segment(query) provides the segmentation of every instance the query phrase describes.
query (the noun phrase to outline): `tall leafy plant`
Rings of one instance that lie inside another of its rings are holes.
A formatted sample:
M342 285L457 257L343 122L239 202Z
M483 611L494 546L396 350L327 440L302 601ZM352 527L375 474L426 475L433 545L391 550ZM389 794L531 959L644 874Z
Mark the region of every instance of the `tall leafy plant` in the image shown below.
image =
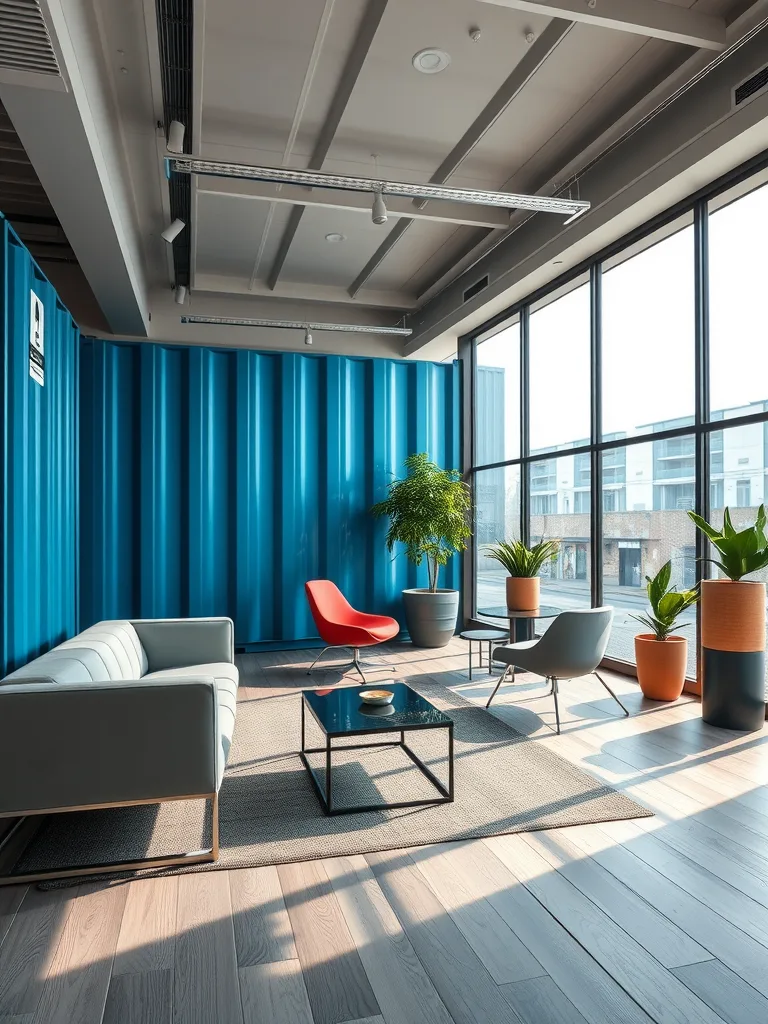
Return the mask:
M545 562L556 558L560 544L560 540L542 540L530 549L520 540L509 542L500 542L485 548L486 556L499 562L512 577L534 577L538 576Z
M651 610L650 615L640 614L631 616L648 628L659 641L664 641L673 633L678 617L683 611L697 602L700 597L696 589L682 591L678 592L675 587L670 586L672 565L670 560L661 567L655 577L646 576L648 597Z
M713 562L731 581L738 581L744 576L768 566L768 541L766 537L766 512L765 507L762 503L758 510L755 524L739 532L733 527L729 510L725 507L722 531L718 531L693 511L687 512L695 525L706 535L720 554L720 558L707 558L703 560Z
M440 567L445 565L452 553L464 551L470 534L471 491L457 470L443 470L430 460L427 453L411 454L405 461L407 477L391 482L387 497L372 507L371 512L376 517L386 516L391 520L386 538L386 547L391 553L398 542L405 545L407 558L418 566L426 558L430 592L436 592Z

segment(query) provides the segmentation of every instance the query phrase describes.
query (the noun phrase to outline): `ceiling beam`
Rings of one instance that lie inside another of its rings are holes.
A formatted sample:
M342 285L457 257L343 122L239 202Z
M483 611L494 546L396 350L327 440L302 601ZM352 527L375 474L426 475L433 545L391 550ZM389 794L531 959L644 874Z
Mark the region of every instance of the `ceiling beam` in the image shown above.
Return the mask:
M309 189L294 185L278 185L242 179L207 179L204 185L198 183L198 195L220 196L348 211L361 213L367 217L371 216L371 195L337 190ZM436 223L454 224L496 229L509 227L509 211L499 207L482 207L474 204L444 201L430 206L429 211L415 211L411 199L385 196L389 216L398 217L408 216Z
M351 49L349 53L326 117L307 165L309 169L320 170L325 160L361 71L386 8L388 0L369 0ZM269 289L274 289L277 283L303 215L305 206L295 206L285 228L267 280Z
M443 184L452 175L517 96L572 27L573 22L555 18L534 42L498 90L429 180L430 184ZM401 218L393 228L349 288L349 294L353 297L358 293L406 231L416 215L415 209L424 210L424 200L414 203L408 217Z
M546 16L567 18L571 20L679 43L699 48L718 50L724 48L726 40L726 24L723 18L705 14L659 0L595 0L591 3L586 0L478 0L480 2Z
M281 282L275 290L270 290L265 282L257 282L252 288L246 280L238 280L229 275L199 273L196 294L204 293L245 296L254 299L267 299L273 304L277 299L296 302L331 303L344 306L352 304L384 309L395 309L403 313L415 309L417 304L415 296L400 292L368 290L354 301L344 287L303 283Z

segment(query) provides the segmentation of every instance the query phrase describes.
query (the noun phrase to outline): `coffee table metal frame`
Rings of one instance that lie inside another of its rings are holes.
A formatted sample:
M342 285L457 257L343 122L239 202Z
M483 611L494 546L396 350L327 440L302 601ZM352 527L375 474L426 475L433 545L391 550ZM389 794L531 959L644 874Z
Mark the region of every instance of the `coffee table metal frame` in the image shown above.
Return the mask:
M327 732L302 691L301 708L301 745L300 756L324 811L328 816L450 803L454 801L454 723L416 724L393 724L391 729L380 727L368 730L356 730ZM381 804L334 807L332 801L332 755L334 751L367 749L377 747L400 747L441 795L435 798ZM405 743L405 732L426 730L424 729L448 729L448 783L447 788ZM381 734L383 732L399 732L400 740L333 746L332 741L339 738ZM324 747L306 748L305 720L307 708L327 740ZM324 786L318 781L317 774L306 754L325 753Z

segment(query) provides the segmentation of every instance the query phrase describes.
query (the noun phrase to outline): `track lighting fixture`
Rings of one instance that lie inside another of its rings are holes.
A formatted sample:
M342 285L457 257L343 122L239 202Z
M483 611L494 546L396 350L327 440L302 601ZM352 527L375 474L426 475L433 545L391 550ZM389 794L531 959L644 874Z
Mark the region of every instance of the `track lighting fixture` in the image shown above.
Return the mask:
M209 160L196 157L167 155L166 159L166 174L178 173L189 175L219 177L297 185L304 187L370 193L374 196L373 217L377 208L385 210L382 194L413 199L443 200L486 206L557 214L573 220L590 210L590 202L558 196L529 195L464 188L428 183L415 183L358 177L287 167L274 167ZM381 206L375 201L378 192Z
M167 150L172 153L177 154L183 154L184 150L183 147L185 131L185 126L177 120L173 120L169 127L167 137Z
M178 218L176 218L161 234L161 236L167 243L171 244L186 226L184 221Z
M180 317L182 324L207 324L250 327L259 327L301 330L305 331L305 343L312 344L312 331L341 332L409 337L413 334L411 328L399 327L314 322L310 323L285 320L258 319L192 315Z
M372 220L374 224L379 225L386 223L388 218L387 211L381 191L374 192L372 207Z
M184 305L186 299L187 289L185 285L179 283L175 290L175 302L180 305Z

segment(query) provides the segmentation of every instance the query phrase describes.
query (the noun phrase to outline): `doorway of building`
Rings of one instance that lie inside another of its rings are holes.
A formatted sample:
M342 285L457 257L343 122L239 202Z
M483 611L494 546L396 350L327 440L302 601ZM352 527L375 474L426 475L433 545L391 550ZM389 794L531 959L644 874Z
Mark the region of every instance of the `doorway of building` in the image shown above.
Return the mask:
M576 555L575 574L576 579L583 580L587 580L587 567L588 563L587 552L587 544L577 544L575 554Z
M619 550L619 584L623 586L641 587L641 551L639 546L637 547L621 547Z

